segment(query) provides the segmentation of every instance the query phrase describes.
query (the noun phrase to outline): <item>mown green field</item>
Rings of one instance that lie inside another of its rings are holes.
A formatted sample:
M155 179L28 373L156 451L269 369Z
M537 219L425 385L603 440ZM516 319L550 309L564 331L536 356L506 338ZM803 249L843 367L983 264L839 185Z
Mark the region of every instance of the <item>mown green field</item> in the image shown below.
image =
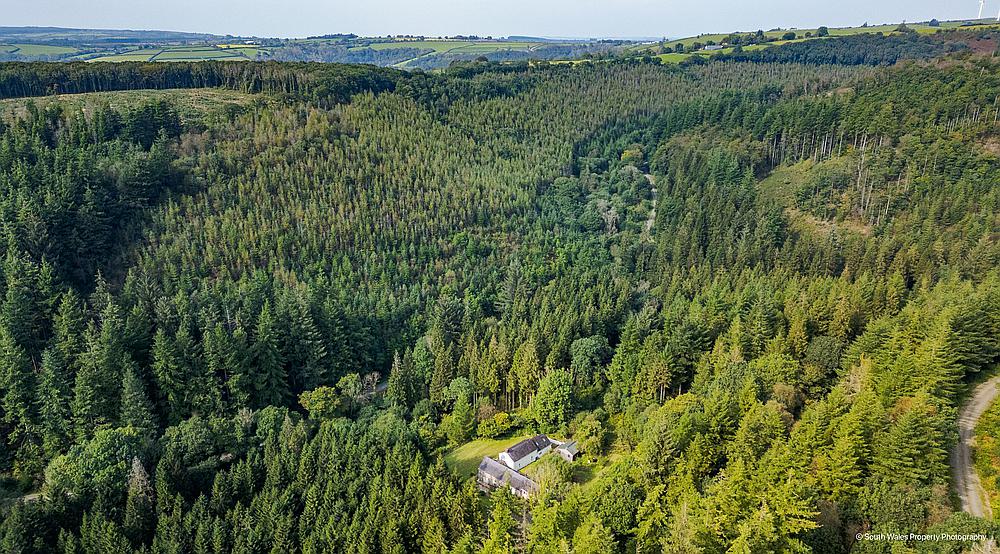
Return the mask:
M515 437L500 439L477 439L456 448L445 455L445 462L452 471L461 476L470 476L475 474L479 464L484 456L496 457L502 451L528 437L530 435L520 435Z

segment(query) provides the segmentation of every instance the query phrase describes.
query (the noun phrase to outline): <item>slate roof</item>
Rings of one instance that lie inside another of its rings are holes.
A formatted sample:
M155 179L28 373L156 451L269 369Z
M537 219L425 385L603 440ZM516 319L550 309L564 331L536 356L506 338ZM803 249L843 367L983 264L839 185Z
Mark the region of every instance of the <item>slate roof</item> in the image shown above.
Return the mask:
M504 477L509 469L508 467L485 455L479 466L479 471L488 475L498 480L503 480Z
M576 441L570 441L559 446L558 448L566 451L573 455L577 454L579 451L578 446Z
M497 461L489 457L484 457L479 466L479 472L487 475L500 482L507 482L510 487L530 493L535 493L538 489L538 485L529 478L518 472L511 469Z
M507 449L506 451L511 458L516 462L537 451L539 451L552 444L551 440L545 435L540 434L522 441Z

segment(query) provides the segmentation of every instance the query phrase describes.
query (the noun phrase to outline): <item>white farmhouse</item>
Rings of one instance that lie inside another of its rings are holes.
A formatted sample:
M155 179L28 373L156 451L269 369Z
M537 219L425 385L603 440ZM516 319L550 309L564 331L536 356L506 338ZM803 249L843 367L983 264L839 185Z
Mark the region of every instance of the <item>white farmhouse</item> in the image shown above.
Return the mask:
M535 461L552 450L553 442L545 435L536 435L536 436L526 439L518 443L499 454L499 460L510 468L517 471Z

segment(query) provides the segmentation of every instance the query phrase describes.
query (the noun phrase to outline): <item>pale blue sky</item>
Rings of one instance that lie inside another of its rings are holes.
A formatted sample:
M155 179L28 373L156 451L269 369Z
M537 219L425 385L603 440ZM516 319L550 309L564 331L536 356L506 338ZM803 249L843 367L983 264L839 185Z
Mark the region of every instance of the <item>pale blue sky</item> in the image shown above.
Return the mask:
M945 1L917 0L750 0L739 2L709 2L695 0L201 0L0 0L0 25L21 25L175 30L227 34L292 37L349 31L364 35L405 34L445 35L470 34L505 36L510 34L573 37L633 37L686 36L702 32L784 27L846 26L859 24L976 17L978 0ZM988 0L984 15L996 16L1000 0Z

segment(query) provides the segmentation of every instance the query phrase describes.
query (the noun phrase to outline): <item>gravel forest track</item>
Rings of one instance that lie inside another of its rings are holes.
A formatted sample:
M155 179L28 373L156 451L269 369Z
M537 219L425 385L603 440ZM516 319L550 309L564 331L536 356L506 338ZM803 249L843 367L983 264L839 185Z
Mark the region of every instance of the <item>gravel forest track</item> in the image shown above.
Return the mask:
M992 518L992 509L972 462L972 442L974 437L976 424L980 418L996 399L999 393L1000 375L977 386L972 395L960 410L958 421L959 440L952 450L950 460L953 479L961 504L962 510L974 516L988 518Z

